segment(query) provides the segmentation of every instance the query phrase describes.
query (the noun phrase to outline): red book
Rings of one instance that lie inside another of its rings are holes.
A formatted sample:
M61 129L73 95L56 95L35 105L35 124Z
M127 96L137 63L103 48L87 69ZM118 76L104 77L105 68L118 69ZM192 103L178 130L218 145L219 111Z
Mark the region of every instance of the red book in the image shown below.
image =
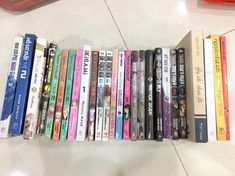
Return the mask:
M227 62L226 45L226 37L224 36L220 36L220 45L221 55L222 73L222 77L223 83L222 81L223 86L224 102L224 112L226 128L226 140L230 140L230 126L229 109L229 105L228 88L227 71Z

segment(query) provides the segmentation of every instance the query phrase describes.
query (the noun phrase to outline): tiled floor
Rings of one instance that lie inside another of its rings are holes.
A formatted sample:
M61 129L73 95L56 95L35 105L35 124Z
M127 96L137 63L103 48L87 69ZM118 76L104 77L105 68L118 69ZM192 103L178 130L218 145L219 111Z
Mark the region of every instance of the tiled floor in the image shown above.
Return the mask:
M0 90L0 107L1 109L13 37L18 33L35 33L39 36L58 43L61 48L80 48L85 43L91 44L94 49L119 47L120 48L142 49L153 48L157 46L173 46L177 44L189 29L203 29L206 35L212 33L227 33L229 96L234 98L235 81L233 75L235 75L235 32L227 32L235 29L235 6L216 5L216 4L209 5L197 0L176 0L172 1L158 0L86 0L61 0L24 12L13 13L0 9L0 73L1 77ZM104 176L113 175L121 176L138 175L182 176L186 175L193 176L214 176L221 175L226 176L235 175L235 107L235 100L230 97L231 126L232 141L228 142L219 142L203 144L197 144L187 141L173 141L167 140L162 143L150 142L120 142L112 141L105 143L75 143L52 143L39 138L32 141L24 141L21 136L0 141L0 176L57 175L100 175Z

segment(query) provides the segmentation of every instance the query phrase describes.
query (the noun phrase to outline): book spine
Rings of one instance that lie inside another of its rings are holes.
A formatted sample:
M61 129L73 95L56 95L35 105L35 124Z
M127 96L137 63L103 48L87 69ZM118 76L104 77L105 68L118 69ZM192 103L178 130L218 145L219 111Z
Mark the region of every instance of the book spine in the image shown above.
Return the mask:
M219 35L211 35L213 49L213 53L214 71L214 83L215 85L214 89L215 93L215 103L216 115L217 133L217 140L226 140L226 126L224 110L224 100L223 87L222 68L221 58L220 51L220 44Z
M32 140L36 132L38 116L39 114L39 110L41 95L43 83L46 60L47 39L37 38L34 60L32 73L28 100L26 114L24 125L23 136L24 139Z
M53 66L51 82L50 90L50 94L48 108L46 116L45 136L45 139L50 140L52 136L52 129L54 120L55 110L56 101L58 86L60 74L60 69L62 53L62 50L58 49L57 48L55 55Z
M116 120L116 130L115 137L117 140L121 140L123 137L123 133L122 135L123 129L123 104L124 86L124 64L125 60L124 55L124 51L119 51L119 57L118 74L117 95L117 103Z
M170 74L171 74L170 71L170 49L168 48L163 48L162 51L162 57L163 55L162 62L162 85L163 89L162 100L163 118L163 134L164 138L170 138L171 136L171 84L170 79L171 81Z
M226 128L226 140L230 140L230 124L229 109L229 105L228 88L227 71L227 61L226 44L226 37L224 36L220 36L220 47L221 55L222 73L223 86L224 104L224 112Z
M14 102L16 90L18 74L19 67L21 55L22 55L23 42L24 38L20 36L16 36L14 40L11 56L10 66L9 67L7 80L3 104L1 117L0 122L0 138L7 138L10 126L11 117L12 115Z
M60 140L65 141L67 137L68 125L70 112L71 98L72 94L73 80L74 69L75 57L76 51L71 49L71 50L68 51L68 59L67 72L66 85L64 99L63 109L61 125Z
M185 139L187 138L187 127L186 110L186 93L185 76L185 57L184 48L179 48L177 52L177 71L178 89L178 99L179 117L179 134L180 138Z
M111 92L111 109L110 122L109 137L110 139L114 139L115 137L115 131L116 115L116 111L117 95L117 80L118 64L118 49L114 49L113 52L113 58L112 71L112 75Z
M78 108L80 97L79 98L80 92L81 74L82 65L83 51L80 49L79 48L76 52L75 64L74 73L73 85L72 96L72 101L70 109L69 126L68 131L68 135L67 139L70 141L73 141L75 138L76 129L77 125L78 112Z
M131 76L132 74L131 83L131 140L137 140L138 134L137 113L138 115L138 96L137 81L138 61L138 51L132 51L131 56L132 67Z
M213 61L212 44L212 40L210 39L204 39L204 63L206 67L205 68L205 79L206 85L205 83L206 93L207 114L207 118L208 124L207 122L208 136L208 141L216 141L216 124L215 105L214 86L214 74Z
M131 52L130 50L126 50L125 53L125 70L124 87L125 85L124 92L124 115L123 132L123 139L126 140L130 140L130 136L131 112Z
M171 133L173 140L178 140L179 138L179 121L178 104L178 95L177 90L178 92L177 77L177 64L176 55L176 51L175 49L171 49L170 53L171 63L171 86L172 102L171 106L172 106L171 118L172 124L172 133Z
M163 139L163 122L162 103L162 48L156 48L154 51L154 91L155 89L154 97L155 107L154 114L155 118L154 122L155 132L155 136L157 141L162 141Z
M140 140L144 140L145 138L145 52L144 50L140 50L139 52L138 63L138 70L137 74L138 80L138 85L137 89L138 93L138 105L137 103L138 110L137 114L138 120L137 118L138 124L138 139Z
M99 56L99 52L97 51L92 51L92 63L90 87L90 91L89 106L89 114L88 129L88 133L87 137L88 141L93 141L94 139L95 127L96 109L96 105L97 87L97 82L98 72Z
M154 139L154 124L153 106L153 52L152 50L148 50L146 51L145 66L145 135L146 139L150 140Z
M110 119L111 105L111 87L112 69L112 60L113 58L112 51L107 51L105 70L105 81L104 98L104 118L103 122L102 139L104 141L108 141L109 133L109 123Z
M24 40L24 48L19 69L17 86L16 91L12 116L10 132L13 135L18 135L22 134L23 130L25 116L27 103L28 97L29 86L31 77L32 68L34 56L35 46L36 40L36 36L32 34L26 34Z
M89 101L90 83L91 64L91 46L87 45L84 46L83 59L81 81L80 101L79 105L78 120L77 129L77 133L76 140L79 141L85 141L86 134L87 130L88 110Z
M103 110L104 104L104 95L105 77L105 69L106 55L106 51L102 50L100 50L99 55L99 60L98 77L97 94L96 112L96 119L95 136L95 140L97 141L101 141L102 137L102 128L104 113L104 108Z
M55 43L50 43L49 48L47 54L48 55L47 58L45 70L43 86L41 99L40 106L39 110L40 109L38 118L37 133L40 134L44 134L45 130L46 116L48 105L48 103L50 95L50 88L51 83L52 71L55 54L55 53L57 46Z

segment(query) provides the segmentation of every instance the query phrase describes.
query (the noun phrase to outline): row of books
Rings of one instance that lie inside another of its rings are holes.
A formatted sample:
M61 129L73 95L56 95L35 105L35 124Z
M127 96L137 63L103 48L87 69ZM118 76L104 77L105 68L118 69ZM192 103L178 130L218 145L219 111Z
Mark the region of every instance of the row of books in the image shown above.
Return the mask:
M203 39L202 31L190 31L175 49L165 48L157 48L153 50L121 50L117 49L109 50L92 51L90 45L84 45L83 50L79 49L60 50L54 42L47 46L47 40L28 33L23 37L19 36L15 38L6 89L0 124L0 138L7 138L8 134L15 135L23 134L24 139L33 139L36 134L43 134L46 139L56 141L63 140L76 141L94 140L98 141L112 139L123 140L154 140L161 141L165 138L188 138L196 142L204 142L216 140L229 140L229 130L228 103L223 103L229 98L225 96L227 87L223 84L220 88L212 81L226 82L226 69L222 69L223 62L226 66L226 58L222 60L218 51L222 50L219 44L226 39L217 35L211 35L211 39ZM225 139L221 137L222 133L226 135ZM220 125L224 125L223 132ZM222 107L221 100L226 111ZM213 67L218 68L213 71ZM215 44L217 39L219 43Z

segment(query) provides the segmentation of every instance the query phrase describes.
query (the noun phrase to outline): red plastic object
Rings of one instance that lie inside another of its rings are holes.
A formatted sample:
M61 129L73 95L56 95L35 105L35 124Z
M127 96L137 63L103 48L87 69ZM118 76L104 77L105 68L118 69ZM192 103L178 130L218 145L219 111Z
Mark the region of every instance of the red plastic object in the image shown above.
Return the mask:
M235 0L205 0L203 1L209 2L222 3L231 4L235 4Z
M7 10L18 11L24 10L40 3L46 0L0 0L0 7L7 9Z

